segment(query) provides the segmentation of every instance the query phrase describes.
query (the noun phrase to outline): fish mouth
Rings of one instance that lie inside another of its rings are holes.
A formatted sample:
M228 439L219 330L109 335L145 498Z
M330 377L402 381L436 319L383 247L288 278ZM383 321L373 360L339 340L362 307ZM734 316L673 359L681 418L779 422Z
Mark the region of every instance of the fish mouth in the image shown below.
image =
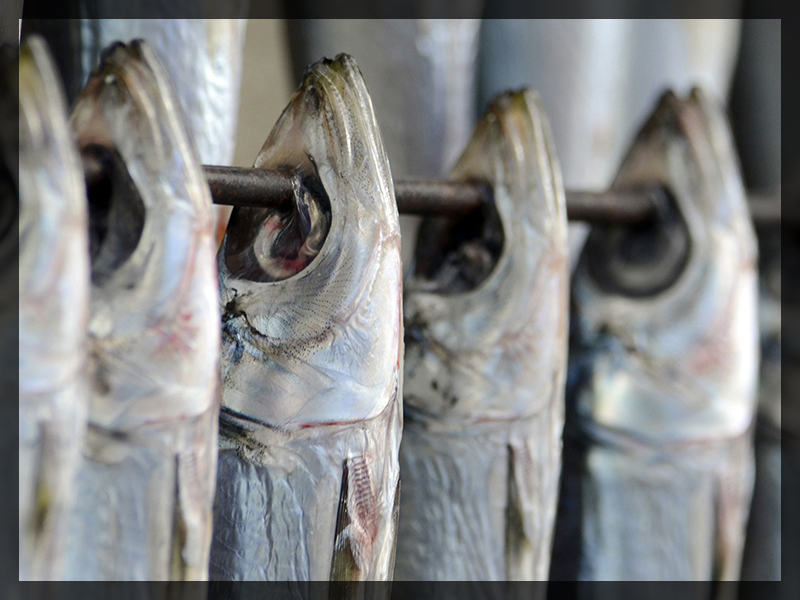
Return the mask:
M655 296L670 288L685 270L691 253L691 240L687 224L674 199L668 190L664 190L664 202L660 205L656 216L641 224L631 226L617 225L602 225L593 227L586 242L584 254L589 274L600 289L609 294L618 294L634 298L641 298Z

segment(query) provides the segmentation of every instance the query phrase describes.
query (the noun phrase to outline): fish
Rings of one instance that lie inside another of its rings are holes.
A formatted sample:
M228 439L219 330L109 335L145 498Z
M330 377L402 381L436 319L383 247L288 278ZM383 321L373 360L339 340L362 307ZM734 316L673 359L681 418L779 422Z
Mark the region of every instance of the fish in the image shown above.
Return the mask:
M89 348L87 333L90 287L86 199L81 163L72 141L64 97L50 54L42 39L32 36L23 43L18 56L4 56L2 72L11 92L18 84L19 127L18 166L10 153L4 151L5 169L18 176L18 205L3 202L2 230L19 222L19 580L59 580L64 566L67 526L75 491L75 479L87 425Z
M761 364L759 378L758 416L755 435L756 468L754 493L746 537L741 576L743 581L781 581L782 524L781 520L782 468L781 373L782 369L781 232L764 228L758 232L759 264L759 320L761 343ZM743 21L741 50L731 95L730 108L734 133L740 155L745 159L742 164L743 176L749 189L780 195L781 179L781 75L781 21L748 19ZM790 242L787 246L789 253L794 246ZM787 528L787 537L793 537Z
M235 207L218 256L219 284L222 307L222 399L218 477L211 562L212 580L286 581L291 591L305 589L300 581L345 581L356 594L362 581L390 581L396 533L396 505L398 494L398 447L401 439L403 339L400 234L391 173L367 87L355 60L346 54L312 64L255 160L255 169L277 169L292 174L294 199L286 209Z
M449 178L456 181L484 181L493 187L492 209L458 222L427 218L422 224L415 252L414 275L406 280L405 309L404 433L400 450L401 496L395 579L400 580L518 581L547 579L558 489L567 361L568 303L567 221L563 184L548 122L537 93L529 89L501 94L491 103Z
M425 179L445 177L470 138L476 120L478 45L481 19L289 19L286 24L293 72L300 78L307 65L321 57L346 52L357 60L370 86L370 91L382 136L394 177L406 179ZM400 215L402 238L411 242L403 245L403 265L410 265L420 218L412 215Z
M88 430L78 474L78 489L69 527L69 556L65 579L94 580L207 580L216 471L219 400L220 319L211 196L165 69L148 43L136 39L128 44L114 43L106 49L75 104L69 124L82 159L99 161L108 177L93 188L89 194L90 318L88 329L91 368Z
M611 187L625 190L643 184L661 184L669 197L656 221L638 228L613 227L593 229L573 278L573 324L567 403L564 471L553 561L561 561L558 577L586 580L659 580L730 581L738 578L753 484L753 426L755 414L759 358L757 307L756 242L731 133L722 104L709 92L694 88L686 97L667 90L637 135ZM710 583L697 593L711 594Z
M781 469L782 456L781 439L782 369L781 236L762 232L759 236L759 299L758 303L761 352L758 397L758 418L755 435L755 484L750 517L747 529L741 576L743 581L781 581Z
M738 51L740 23L734 19L701 20L675 19L484 19L479 42L478 107L484 107L497 93L510 88L528 85L538 89L550 119L567 189L588 190L605 190L612 182L615 172L638 126L647 116L662 90L668 86L687 90L691 85L702 84L722 99L727 97ZM584 223L570 223L570 268L575 269L589 229Z

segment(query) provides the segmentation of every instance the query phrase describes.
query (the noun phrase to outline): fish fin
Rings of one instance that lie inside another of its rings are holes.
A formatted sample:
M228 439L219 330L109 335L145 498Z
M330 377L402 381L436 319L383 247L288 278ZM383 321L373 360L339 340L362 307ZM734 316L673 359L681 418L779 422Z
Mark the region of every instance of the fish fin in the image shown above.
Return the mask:
M172 547L170 569L170 579L173 581L181 581L185 580L188 568L184 556L184 551L187 540L187 525L182 515L181 498L180 471L181 473L180 456L175 456L174 485L175 483L173 522L173 530L171 538Z
M340 497L338 510L330 581L362 581L368 574L372 560L373 548L378 532L377 521L378 515L377 502L373 489L368 464L361 455L344 462ZM354 598L358 588L350 586L340 587L332 586L331 598Z
M505 546L506 581L516 581L527 579L526 575L530 572L533 565L533 545L528 532L525 506L528 496L524 475L525 469L523 463L529 462L530 456L524 451L515 450L512 445L507 445L508 472L507 479L507 492Z
M330 576L329 600L351 600L356 598L358 593L358 581L360 572L351 546L352 542L348 534L352 523L348 508L349 490L349 468L348 461L344 460L343 467L340 496L337 514L333 553ZM347 582L342 585L338 582Z

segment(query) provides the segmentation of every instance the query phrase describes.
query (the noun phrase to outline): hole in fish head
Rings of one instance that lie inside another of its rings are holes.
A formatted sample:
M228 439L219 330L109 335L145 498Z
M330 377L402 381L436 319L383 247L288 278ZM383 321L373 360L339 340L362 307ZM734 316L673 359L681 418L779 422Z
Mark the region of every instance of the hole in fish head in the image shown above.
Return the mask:
M466 292L476 288L487 279L497 263L504 244L504 235L501 221L493 202L489 202L481 208L458 218L428 218L421 223L416 241L414 274L424 290L442 294L454 294Z
M669 192L665 190L665 199L657 215L644 223L633 226L599 226L592 229L586 244L583 255L592 279L604 292L632 297L647 297L663 292L675 283L687 264L690 252L691 242L686 224Z
M100 285L131 257L140 241L144 227L145 215L145 207L141 197L122 159L117 152L99 145L91 145L82 149L83 156L99 163L103 167L98 177L88 189L89 242L90 246L91 276L93 284Z
M331 223L331 204L325 189L316 177L295 175L293 198L284 207L272 208L258 208L242 207L234 210L229 221L224 244L225 264L231 275L237 278L259 282L271 282L285 280L299 273L309 266L321 250L329 232Z

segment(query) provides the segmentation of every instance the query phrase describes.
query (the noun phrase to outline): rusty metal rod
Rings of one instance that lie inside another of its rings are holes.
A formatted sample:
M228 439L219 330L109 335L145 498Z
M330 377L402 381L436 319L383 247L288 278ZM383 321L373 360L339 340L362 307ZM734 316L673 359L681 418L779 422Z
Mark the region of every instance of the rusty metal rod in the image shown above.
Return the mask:
M259 207L279 207L290 203L294 194L292 174L288 172L220 166L202 166L214 203L221 205ZM664 199L664 190L658 185L635 190L595 192L567 190L566 195L567 213L569 220L596 223L633 224L642 222L653 216ZM485 184L432 180L420 181L395 181L395 194L399 213L426 216L460 216L477 209L489 200L492 190ZM749 202L755 224L759 227L779 227L781 223L781 200L770 196L752 195ZM101 164L88 155L84 155L84 168L87 186L96 185L104 176Z

